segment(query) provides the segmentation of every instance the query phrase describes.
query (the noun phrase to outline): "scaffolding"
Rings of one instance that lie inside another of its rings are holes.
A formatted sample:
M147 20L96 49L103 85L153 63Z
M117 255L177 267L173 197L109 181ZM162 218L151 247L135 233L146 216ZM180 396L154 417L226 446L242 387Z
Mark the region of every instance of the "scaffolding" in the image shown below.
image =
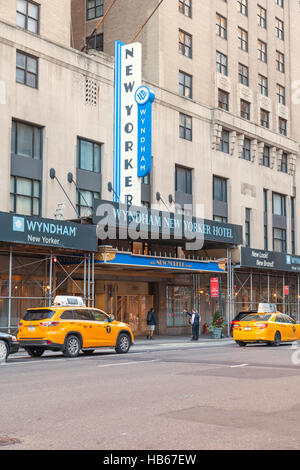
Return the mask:
M70 294L70 290L83 298L86 305L94 308L94 253L74 254L54 251L42 252L33 251L29 248L23 250L10 247L0 247L0 329L13 333L17 330L19 321L24 314L27 308L51 306L56 295Z

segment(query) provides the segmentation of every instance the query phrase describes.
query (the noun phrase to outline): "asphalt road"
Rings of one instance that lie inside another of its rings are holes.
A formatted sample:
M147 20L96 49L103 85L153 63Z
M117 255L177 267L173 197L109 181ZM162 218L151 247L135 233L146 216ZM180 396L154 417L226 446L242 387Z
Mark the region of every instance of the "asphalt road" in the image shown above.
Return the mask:
M265 449L300 449L300 365L293 364L291 345L284 345L279 348L255 345L242 348L229 341L221 343L182 344L178 343L158 344L154 343L135 346L126 356L117 355L114 351L97 352L91 357L81 356L75 359L66 359L60 354L49 354L37 359L28 358L25 353L10 357L6 364L0 366L0 449L99 450L138 450Z

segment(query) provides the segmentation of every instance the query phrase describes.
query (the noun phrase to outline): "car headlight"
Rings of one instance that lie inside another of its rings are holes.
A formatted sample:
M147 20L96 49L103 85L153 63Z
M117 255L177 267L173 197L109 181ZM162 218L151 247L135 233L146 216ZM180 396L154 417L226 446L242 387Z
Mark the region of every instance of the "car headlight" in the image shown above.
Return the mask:
M17 340L17 337L15 336L11 336L11 340L14 342L18 341Z

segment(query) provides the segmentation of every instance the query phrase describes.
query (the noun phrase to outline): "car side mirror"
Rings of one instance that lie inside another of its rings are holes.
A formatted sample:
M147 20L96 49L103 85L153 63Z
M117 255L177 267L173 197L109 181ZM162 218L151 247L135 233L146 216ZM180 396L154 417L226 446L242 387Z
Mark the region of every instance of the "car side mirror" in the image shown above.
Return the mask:
M114 315L112 315L109 317L109 321L110 323L114 321L115 319Z

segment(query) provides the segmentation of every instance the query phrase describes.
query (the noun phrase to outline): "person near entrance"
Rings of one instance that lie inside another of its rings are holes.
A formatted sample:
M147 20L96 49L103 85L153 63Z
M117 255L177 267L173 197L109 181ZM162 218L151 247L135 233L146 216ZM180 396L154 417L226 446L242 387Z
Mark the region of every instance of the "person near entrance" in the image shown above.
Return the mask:
M146 319L149 330L149 332L147 336L147 339L153 340L153 336L157 322L156 321L156 314L153 308L153 306L149 311L147 315L147 319Z
M198 341L199 337L200 325L201 316L200 315L197 311L196 309L192 309L192 313L189 313L185 308L184 313L186 314L190 317L191 321L192 329L192 336L191 341Z

